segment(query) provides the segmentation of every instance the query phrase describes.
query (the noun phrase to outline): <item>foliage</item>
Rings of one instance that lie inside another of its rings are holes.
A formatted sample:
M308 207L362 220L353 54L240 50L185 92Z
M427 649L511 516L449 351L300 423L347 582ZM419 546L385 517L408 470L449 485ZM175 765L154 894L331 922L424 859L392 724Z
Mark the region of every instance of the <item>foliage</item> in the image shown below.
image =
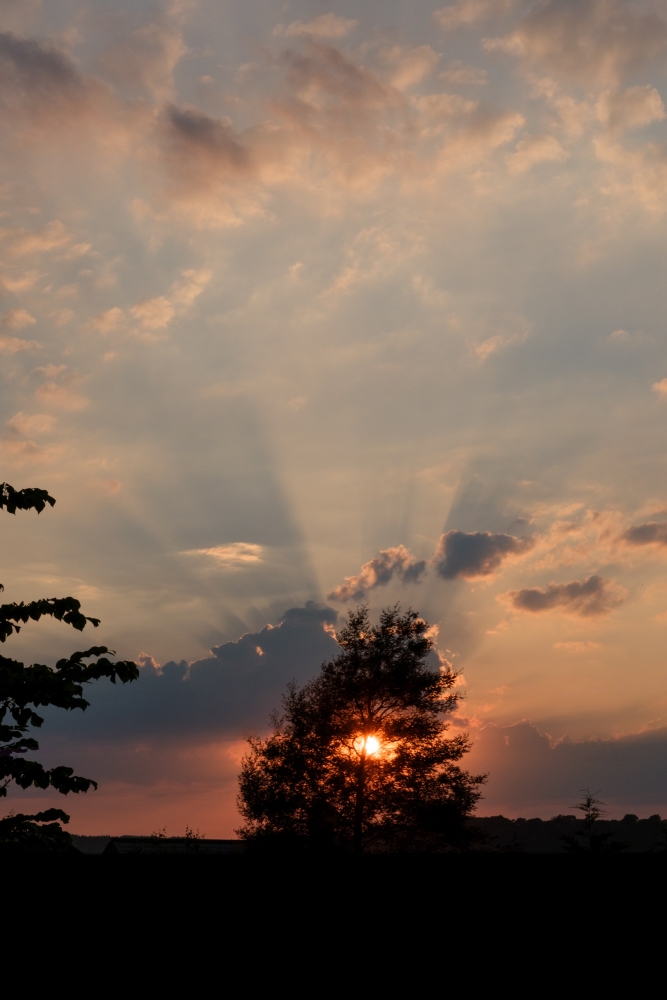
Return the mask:
M88 708L89 703L83 696L83 685L103 677L127 683L139 677L138 667L131 661L110 661L106 654L115 655L105 646L94 646L59 660L53 668L37 663L27 666L19 661L0 656L0 797L6 796L9 783L13 781L23 789L33 786L43 789L53 787L63 794L83 792L98 785L91 779L75 775L72 768L63 766L47 769L37 761L23 758L23 754L40 749L38 742L27 734L30 726L40 728L44 720L34 709L50 705L68 710ZM42 599L26 604L7 604L0 606L0 642L21 629L17 622L37 621L46 614L82 631L88 622L97 628L100 620L84 616L80 611L80 603L72 597ZM48 820L67 820L61 810L48 810L35 816L11 815L0 821L0 837L7 836L12 843L24 836L26 843L56 846L66 843L55 832L56 826L64 838L68 837L57 824L41 827L34 825ZM4 482L0 487L0 507L11 513L33 509L39 514L48 503L52 508L56 501L43 489L16 489Z
M7 483L1 483L0 488L0 509L5 508L8 513L15 514L17 509L22 510L35 509L39 515L48 503L52 508L56 502L54 498L50 496L46 490L35 488L25 488L17 491Z
M31 851L72 851L72 841L70 835L56 821L69 823L69 816L61 810L52 808L32 815L11 813L0 820L0 846L4 853L8 850Z
M332 662L323 664L319 676L300 689L291 684L283 700L284 716L274 718L274 733L266 740L252 738L240 777L239 808L247 824L238 832L242 838L258 846L286 846L316 850L442 850L465 846L470 836L464 824L479 798L484 775L471 776L456 764L471 747L466 734L445 738L448 727L442 716L454 710L460 696L452 691L457 677L450 667L432 670L426 662L432 647L427 623L411 610L402 615L397 607L382 611L379 626L371 625L366 607L349 613L348 622L336 637L342 651Z

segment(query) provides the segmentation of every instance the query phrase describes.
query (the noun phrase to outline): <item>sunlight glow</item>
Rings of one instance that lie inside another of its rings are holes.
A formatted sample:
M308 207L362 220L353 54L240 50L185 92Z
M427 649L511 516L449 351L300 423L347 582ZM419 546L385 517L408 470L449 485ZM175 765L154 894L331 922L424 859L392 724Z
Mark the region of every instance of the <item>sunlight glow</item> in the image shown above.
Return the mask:
M373 735L370 735L365 737L361 736L356 739L354 743L354 748L360 755L365 748L366 756L373 756L380 750L380 742L377 737Z

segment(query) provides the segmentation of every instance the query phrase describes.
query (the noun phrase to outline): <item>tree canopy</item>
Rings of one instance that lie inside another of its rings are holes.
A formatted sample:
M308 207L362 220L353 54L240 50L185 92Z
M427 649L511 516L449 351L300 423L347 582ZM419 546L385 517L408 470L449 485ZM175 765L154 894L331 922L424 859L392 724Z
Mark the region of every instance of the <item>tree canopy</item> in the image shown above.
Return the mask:
M398 607L383 610L378 626L370 623L367 607L349 613L347 624L336 636L342 652L331 662L323 664L318 677L300 688L292 683L283 699L283 715L274 717L274 732L267 739L251 738L240 776L239 808L247 824L238 832L242 838L257 846L280 846L319 850L368 851L395 850L445 850L464 846L469 836L465 823L477 802L485 775L470 775L457 764L471 747L466 733L447 738L448 725L444 717L457 706L461 694L454 690L457 675L449 665L431 666L428 661L433 646L427 623L412 609L402 615Z
M124 683L138 679L138 667L131 661L112 661L107 657L115 652L101 645L72 653L69 657L58 660L53 668L39 662L27 666L23 663L0 655L0 797L7 796L7 786L12 782L24 789L34 786L41 789L52 787L63 794L85 792L98 784L92 779L75 775L72 767L60 766L48 769L36 760L26 758L22 755L39 750L39 743L28 734L30 726L40 728L44 720L34 709L50 705L68 710L88 708L89 703L83 696L84 684L107 676L115 684L117 679ZM100 620L82 615L79 601L72 597L40 599L29 603L13 603L0 605L0 643L20 630L22 624L50 615L82 632L88 623L98 628ZM51 809L34 815L11 815L0 821L0 843L48 847L61 846L68 839L54 820L68 821L69 817L60 810ZM12 513L34 509L39 514L48 503L52 508L56 501L45 489L16 489L3 482L0 486L0 507ZM40 830L45 831L41 842L38 835ZM47 827L37 825L47 822Z

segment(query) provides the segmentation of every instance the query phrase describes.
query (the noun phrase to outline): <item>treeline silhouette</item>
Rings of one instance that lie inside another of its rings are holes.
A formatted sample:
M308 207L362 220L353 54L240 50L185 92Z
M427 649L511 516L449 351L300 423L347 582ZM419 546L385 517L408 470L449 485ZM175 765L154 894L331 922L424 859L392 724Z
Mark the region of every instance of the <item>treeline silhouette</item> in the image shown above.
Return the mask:
M475 817L470 821L471 837L464 851L469 854L541 854L546 855L571 854L596 855L667 854L667 823L656 814L643 820L630 813L621 820L599 820L595 822L594 834L599 837L591 851L583 821L573 814L555 816L547 821L537 818L509 819L503 816ZM109 844L115 842L116 853L139 854L169 853L173 854L212 853L242 854L254 853L255 848L243 841L218 841L207 838L192 841L185 837L169 837L157 841L155 836L114 838L110 836L92 836L72 835L71 842L74 848L84 854L109 853Z
M475 817L473 821L481 836L478 842L483 849L505 853L591 853L598 854L667 852L667 825L657 813L643 820L631 813L620 820L596 819L592 831L594 838L590 840L584 822L574 814L556 816L548 820L537 818L509 819L503 816Z

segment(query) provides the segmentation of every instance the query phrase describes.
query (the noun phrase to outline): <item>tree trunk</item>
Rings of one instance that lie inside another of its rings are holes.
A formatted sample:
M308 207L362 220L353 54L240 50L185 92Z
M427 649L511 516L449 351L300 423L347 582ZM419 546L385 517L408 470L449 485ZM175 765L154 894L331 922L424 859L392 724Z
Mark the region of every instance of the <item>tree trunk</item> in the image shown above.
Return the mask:
M366 751L364 746L361 753L357 783L354 822L354 834L353 849L355 854L362 854L363 846L362 834L363 828L363 818L365 799L365 775Z

